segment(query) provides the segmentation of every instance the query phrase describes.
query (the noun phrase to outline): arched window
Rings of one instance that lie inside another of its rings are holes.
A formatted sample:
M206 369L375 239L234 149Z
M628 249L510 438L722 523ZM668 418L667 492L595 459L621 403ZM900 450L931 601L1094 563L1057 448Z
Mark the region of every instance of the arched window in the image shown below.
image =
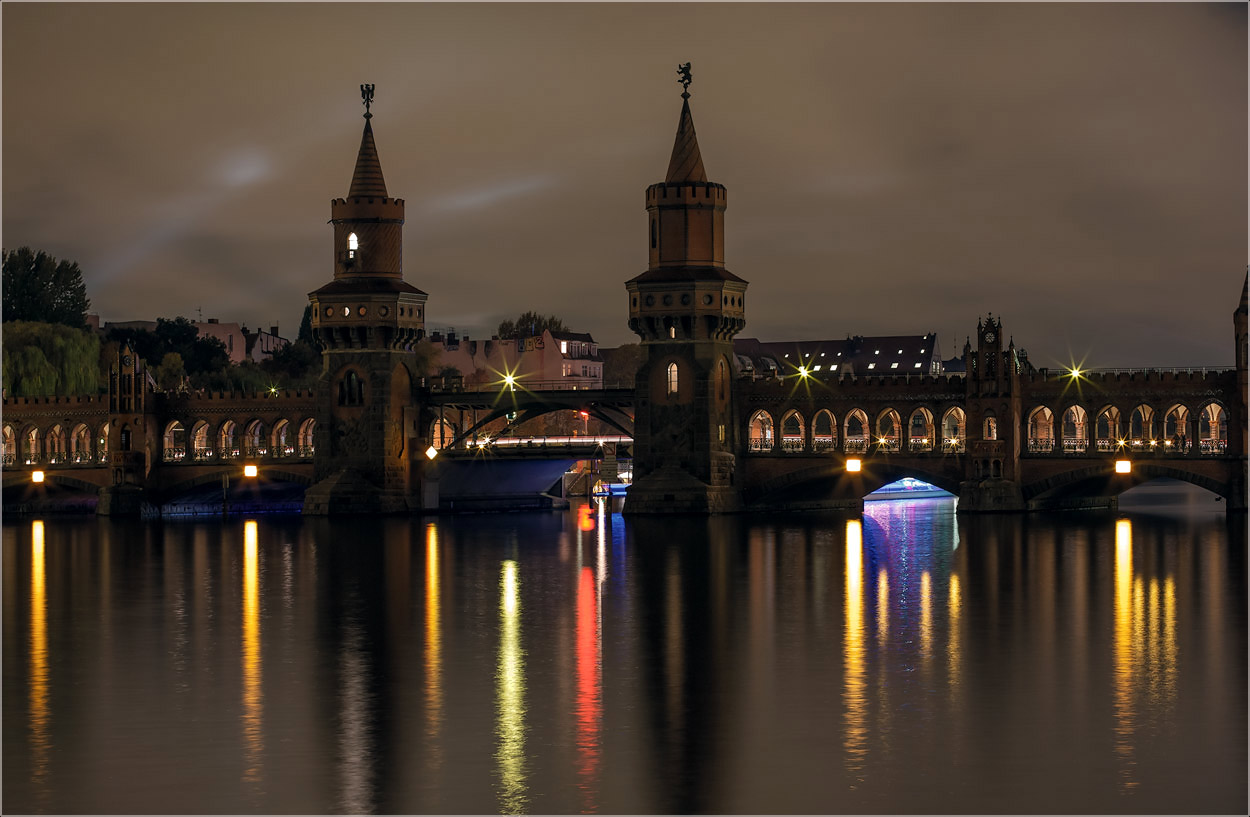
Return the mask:
M984 418L983 429L983 440L997 440L997 428L996 417L991 414Z
M754 451L771 451L773 447L773 419L767 411L759 410L754 413L748 423L748 432L749 450Z
M678 365L674 362L668 365L667 370L667 393L674 396L678 391Z
M1030 413L1028 424L1028 440L1027 447L1030 452L1041 453L1053 451L1054 445L1053 415L1048 407L1043 406L1037 408Z
M669 330L669 339L675 339L675 326L670 326L668 332Z
M653 219L650 225L650 245L652 249L657 248L657 222Z
M357 236L354 232L348 235L348 249L347 258L351 260L355 259L358 249L358 240Z
M298 455L302 458L312 457L315 454L314 443L315 419L309 418L301 422L298 438Z
M338 394L338 405L363 405L363 380L353 371L349 371L345 378L339 383Z
M723 358L718 362L717 375L717 396L718 400L725 400L726 396L727 370L727 366Z
M184 427L178 420L170 422L165 429L163 437L163 460L167 462L180 461L185 458L186 450L186 433Z
M77 464L89 463L94 459L91 448L91 431L85 424L80 423L73 429L70 439L70 461Z
M16 435L12 426L5 424L3 427L3 465L13 465L16 461Z

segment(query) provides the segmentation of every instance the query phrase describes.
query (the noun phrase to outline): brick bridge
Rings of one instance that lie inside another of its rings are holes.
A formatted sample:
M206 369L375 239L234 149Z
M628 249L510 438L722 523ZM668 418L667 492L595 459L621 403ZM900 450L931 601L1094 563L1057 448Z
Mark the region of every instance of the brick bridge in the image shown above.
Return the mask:
M523 382L502 382L492 391L433 389L418 369L414 346L424 337L427 294L403 280L404 200L388 196L368 113L349 194L331 202L333 280L310 293L312 331L324 359L316 393L228 394L158 394L139 360L120 352L104 396L3 400L4 500L30 488L36 470L51 484L99 492L98 513L123 515L255 465L266 478L307 484L305 514L416 512L444 507L439 474L466 457L426 457L429 447L466 447L482 424L506 416L512 425L551 411L580 409L632 437L634 480L626 500L626 513L728 512L759 508L855 507L865 494L901 476L913 475L958 495L960 511L1001 511L1114 505L1116 494L1146 479L1172 476L1223 496L1230 510L1245 510L1247 484L1247 291L1233 314L1236 368L1218 371L1143 370L1075 374L1034 369L993 317L978 322L975 340L964 347L964 374L869 376L795 368L762 376L742 365L733 337L745 327L747 282L724 267L726 188L707 179L686 94L666 178L646 189L648 267L625 284L629 326L640 338L645 357L631 388L593 392L526 389Z

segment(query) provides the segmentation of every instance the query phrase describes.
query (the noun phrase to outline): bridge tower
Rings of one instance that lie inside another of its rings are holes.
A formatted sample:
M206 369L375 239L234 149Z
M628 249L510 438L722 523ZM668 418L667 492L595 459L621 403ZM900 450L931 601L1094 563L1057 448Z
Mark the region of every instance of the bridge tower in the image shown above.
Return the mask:
M108 387L108 456L111 484L100 489L96 514L104 516L140 516L145 495L144 487L152 464L153 452L160 452L160 431L151 412L151 394L145 362L125 343L117 352L116 359L110 369Z
M316 417L314 483L306 493L304 513L315 515L404 511L408 506L417 421L413 398L416 358L412 350L423 335L426 294L403 280L402 256L403 199L388 197L371 124L372 85L360 86L366 109L363 133L348 196L331 201L334 280L310 293L312 333L322 353L323 369L317 387L320 399Z
M746 281L727 270L724 264L724 214L727 198L725 186L707 180L688 101L689 66L682 66L683 101L675 141L665 181L647 187L649 262L647 270L626 283L631 329L640 336L646 358L636 377L634 479L624 507L625 513L720 513L741 508L741 489L734 484L738 436L733 381L733 337L743 328Z
M965 358L967 362L966 430L968 441L965 478L960 487L959 511L1017 511L1026 509L1020 485L1021 422L1022 404L1019 373L1021 363L1012 339L1004 348L1001 320L988 316L984 321L978 321L976 350L965 345Z

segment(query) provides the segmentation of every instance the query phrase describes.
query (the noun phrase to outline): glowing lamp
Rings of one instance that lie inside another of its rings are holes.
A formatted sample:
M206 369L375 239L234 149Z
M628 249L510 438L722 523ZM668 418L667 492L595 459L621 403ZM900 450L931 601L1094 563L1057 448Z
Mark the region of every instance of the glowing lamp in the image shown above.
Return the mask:
M43 483L45 478L45 473L41 470L36 470L31 472L31 481L34 483Z
M806 367L800 366L798 370L800 377L805 378L808 376L808 371Z
M252 478L256 477L258 474L258 466L254 464L246 464L244 466L243 473L245 477Z
M846 470L849 472L860 472L862 465L861 460L857 458L854 458L846 460Z
M425 454L429 460L433 460L437 455L439 451L432 445L426 449Z
M1115 472L1121 474L1126 474L1131 472L1131 460L1117 460L1115 464Z

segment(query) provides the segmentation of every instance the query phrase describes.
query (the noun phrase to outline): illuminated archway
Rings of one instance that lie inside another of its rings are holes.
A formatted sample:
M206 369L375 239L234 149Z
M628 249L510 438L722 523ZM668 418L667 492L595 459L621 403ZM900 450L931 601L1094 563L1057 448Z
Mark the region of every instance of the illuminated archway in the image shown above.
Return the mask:
M92 435L89 427L84 423L78 423L73 429L70 435L69 446L69 462L76 464L90 464L94 459L91 440Z
M952 407L944 414L942 422L942 445L944 451L953 453L964 452L966 445L966 416L964 410L958 407Z
M314 443L315 419L311 418L307 418L301 423L298 434L298 456L301 458L309 458L313 457L315 452Z
M226 420L220 425L217 441L217 454L221 460L238 458L242 453L236 437L237 424L231 420Z
M901 423L899 412L891 408L884 410L877 416L875 434L876 438L874 442L877 449L884 451L896 452L900 449Z
M783 416L782 423L782 452L801 452L805 449L804 430L804 417L796 410L792 409Z
M773 418L767 411L758 410L751 417L748 424L748 437L749 451L772 451L774 447L774 431Z
M848 412L844 421L844 429L843 440L845 453L865 453L868 449L868 419L866 413L861 409L856 408Z
M1106 406L1098 413L1095 423L1095 438L1096 450L1103 452L1117 451L1123 438L1121 430L1121 417L1119 409L1114 406Z
M1054 421L1054 415L1048 407L1042 405L1031 412L1028 419L1028 451L1034 453L1048 453L1053 451L1055 442Z
M837 422L833 415L828 409L818 411L813 420L813 451L819 452L836 450L837 446Z
M1227 448L1227 414L1221 405L1215 402L1209 402L1199 410L1198 419L1198 443L1200 452L1204 454L1224 454Z
M935 427L932 413L926 408L922 407L914 410L911 414L908 421L908 444L909 450L919 452L927 452L933 450L935 443Z
M65 432L59 423L49 428L44 438L45 453L46 461L51 464L59 464L65 462Z
M168 462L182 461L186 455L186 432L181 422L174 420L167 424L164 430L162 443L163 461Z
M1062 445L1064 453L1078 453L1085 452L1088 447L1088 416L1084 408L1078 405L1072 405L1065 410L1062 422Z

